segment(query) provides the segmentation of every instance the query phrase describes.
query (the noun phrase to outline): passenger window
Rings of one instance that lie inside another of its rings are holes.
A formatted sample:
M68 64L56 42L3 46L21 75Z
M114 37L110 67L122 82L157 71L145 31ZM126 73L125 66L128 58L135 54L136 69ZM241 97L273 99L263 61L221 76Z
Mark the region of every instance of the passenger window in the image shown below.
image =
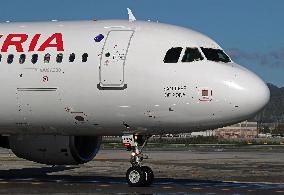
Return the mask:
M13 62L14 56L15 55L12 54L8 55L7 62L8 64L12 64Z
M63 54L61 53L57 55L56 62L58 63L62 63L63 59Z
M26 55L25 54L21 54L19 60L20 65L21 64L25 63L26 57Z
M164 63L177 63L179 59L182 49L182 47L174 47L176 48L172 48L168 50L164 59Z
M49 63L51 58L51 56L48 52L44 57L44 63Z
M188 62L199 61L204 59L198 49L199 48L186 48L185 54L184 55L182 59L182 62Z
M82 56L82 62L87 62L88 58L88 54L86 53L85 52Z
M36 64L38 60L38 54L33 54L32 57L31 62L34 64Z
M74 62L75 60L75 54L73 53L71 54L70 54L69 58L69 62Z

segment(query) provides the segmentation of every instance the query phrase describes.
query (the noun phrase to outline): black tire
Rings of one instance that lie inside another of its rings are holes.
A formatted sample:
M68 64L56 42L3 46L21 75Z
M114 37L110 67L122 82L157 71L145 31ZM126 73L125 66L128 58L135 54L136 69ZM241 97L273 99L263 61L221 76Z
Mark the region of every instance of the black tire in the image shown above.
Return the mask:
M144 170L140 167L130 167L127 171L126 175L127 183L130 185L128 186L135 187L141 187L145 185L146 179L146 174Z
M147 166L142 166L141 168L145 173L145 181L144 186L151 186L154 180L154 174L151 168Z

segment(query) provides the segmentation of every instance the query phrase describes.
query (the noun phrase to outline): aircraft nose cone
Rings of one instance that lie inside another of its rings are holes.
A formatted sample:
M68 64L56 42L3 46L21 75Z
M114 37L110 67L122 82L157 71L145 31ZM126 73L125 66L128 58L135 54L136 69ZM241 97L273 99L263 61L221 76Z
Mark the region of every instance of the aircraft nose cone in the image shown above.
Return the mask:
M250 104L255 112L257 112L264 108L266 106L270 99L270 91L268 87L265 82L264 82L259 78L256 76L253 80L249 86L248 92L250 93L251 98L249 98L249 100Z
M255 74L247 70L244 70L240 75L239 82L240 82L242 87L243 87L242 93L240 94L242 97L238 96L240 97L243 109L247 114L253 116L258 112L264 108L266 106L270 99L270 91L266 83Z

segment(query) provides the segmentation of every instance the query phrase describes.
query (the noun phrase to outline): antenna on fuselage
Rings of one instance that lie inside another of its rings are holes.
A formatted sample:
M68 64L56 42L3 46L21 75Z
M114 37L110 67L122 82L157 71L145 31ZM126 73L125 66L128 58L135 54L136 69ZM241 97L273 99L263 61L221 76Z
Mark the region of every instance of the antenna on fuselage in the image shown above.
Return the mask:
M137 21L136 20L136 19L132 12L133 11L129 8L127 8L128 13L129 17L129 22Z

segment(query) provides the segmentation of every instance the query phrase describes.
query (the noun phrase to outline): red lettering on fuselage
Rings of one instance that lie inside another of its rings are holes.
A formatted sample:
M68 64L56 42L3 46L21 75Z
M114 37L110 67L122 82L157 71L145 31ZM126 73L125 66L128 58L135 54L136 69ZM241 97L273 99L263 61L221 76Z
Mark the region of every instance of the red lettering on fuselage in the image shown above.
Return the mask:
M63 41L62 34L60 33L56 33L54 34L45 41L41 46L38 51L44 51L46 48L53 47L57 48L57 51L64 51L63 45ZM55 43L51 43L54 41L55 39Z
M39 39L41 35L42 34L36 34L33 38L30 44L29 48L29 52L30 52L34 51Z
M28 36L29 35L23 34L9 34L4 42L2 47L1 52L7 52L10 45L11 46L15 46L18 53L19 52L24 52L24 50L22 45L26 40L27 42ZM17 38L19 40L14 40Z
M23 45L26 44L28 39L29 35L25 34L9 34L6 38L2 46L1 51L2 52L8 52L11 46L14 46L17 52L24 52L24 48ZM44 51L48 48L55 48L57 52L58 51L64 51L64 48L63 37L61 33L55 33L52 35L40 45L38 51ZM41 34L35 34L31 40L28 51L32 52L36 51L36 47L38 46L38 43L41 37ZM4 37L0 34L0 38Z

